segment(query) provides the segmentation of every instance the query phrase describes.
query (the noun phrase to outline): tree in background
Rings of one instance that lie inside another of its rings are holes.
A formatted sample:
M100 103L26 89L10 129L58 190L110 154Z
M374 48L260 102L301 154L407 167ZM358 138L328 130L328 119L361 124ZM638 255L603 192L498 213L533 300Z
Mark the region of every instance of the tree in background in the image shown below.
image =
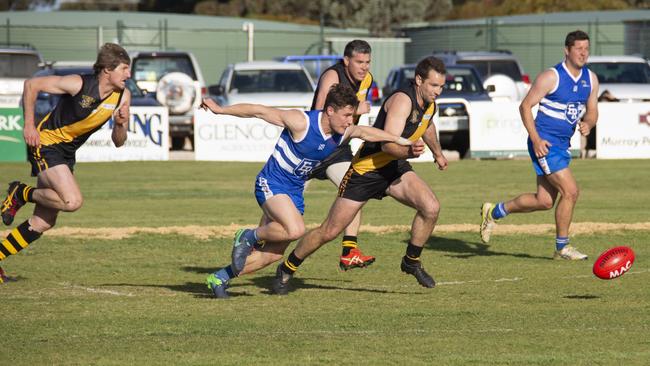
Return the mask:
M577 11L620 10L643 7L650 7L650 2L646 0L601 0L579 1L553 0L479 0L456 1L453 1L453 9L449 14L448 19L462 19L477 18L493 16L502 16L526 14L534 14L560 12Z

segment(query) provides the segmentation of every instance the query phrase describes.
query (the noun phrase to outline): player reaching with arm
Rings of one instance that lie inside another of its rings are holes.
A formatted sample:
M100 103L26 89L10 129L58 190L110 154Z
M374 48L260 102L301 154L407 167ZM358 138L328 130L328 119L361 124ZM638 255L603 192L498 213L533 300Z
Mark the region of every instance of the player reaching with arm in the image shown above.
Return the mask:
M326 100L324 109L305 112L298 110L285 110L252 104L242 104L225 107L220 106L211 99L204 99L202 108L218 114L226 114L244 118L257 117L267 122L284 128L272 154L256 178L255 183L255 197L263 212L258 228L239 230L235 236L230 265L221 269L210 275L207 279L208 286L217 298L228 298L226 289L230 280L235 277L253 272L281 259L289 243L301 237L305 233L303 191L310 172L340 145L347 142L350 138L358 138L368 141L388 141L403 145L411 145L410 141L393 134L371 127L353 125L352 121L358 101L353 90L343 85L337 84L331 88Z

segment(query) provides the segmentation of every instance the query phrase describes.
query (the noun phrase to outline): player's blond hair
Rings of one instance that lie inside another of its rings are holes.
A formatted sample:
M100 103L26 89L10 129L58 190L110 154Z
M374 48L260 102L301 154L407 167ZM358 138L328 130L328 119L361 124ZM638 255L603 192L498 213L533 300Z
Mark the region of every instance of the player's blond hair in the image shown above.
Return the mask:
M122 63L130 65L130 58L128 54L124 48L116 44L112 43L105 43L101 48L98 53L96 61L94 65L93 64L94 73L98 74L104 69L111 71L113 70Z

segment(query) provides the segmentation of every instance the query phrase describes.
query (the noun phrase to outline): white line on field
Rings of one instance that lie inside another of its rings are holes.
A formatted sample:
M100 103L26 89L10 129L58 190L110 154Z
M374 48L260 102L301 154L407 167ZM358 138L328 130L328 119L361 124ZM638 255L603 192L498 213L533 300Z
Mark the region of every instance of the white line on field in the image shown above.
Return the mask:
M85 290L85 291L95 293L110 294L108 295L123 296L131 297L135 296L131 293L124 293L116 291L111 290L99 289L71 284L66 282L58 284L68 288L69 288Z

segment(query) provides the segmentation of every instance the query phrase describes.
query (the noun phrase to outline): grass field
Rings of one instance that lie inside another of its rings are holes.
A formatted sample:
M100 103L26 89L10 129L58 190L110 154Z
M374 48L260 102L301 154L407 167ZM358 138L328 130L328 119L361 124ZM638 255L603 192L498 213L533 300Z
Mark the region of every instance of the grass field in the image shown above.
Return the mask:
M582 190L573 221L594 230L572 235L572 243L591 257L589 261L571 263L552 261L553 232L519 230L497 233L488 247L480 243L477 232L480 202L502 200L535 187L528 161L454 161L447 172L438 172L433 165L415 165L416 171L430 183L442 203L440 227L426 245L422 261L438 282L436 289L424 289L398 269L409 234L402 230L381 234L365 231L359 237L364 251L377 257L377 262L365 270L338 271L339 241L330 243L304 263L293 282L296 288L287 297L269 295L274 266L232 282L231 300L214 300L204 284L205 277L229 258L233 227L255 224L261 214L252 195L252 181L261 164L187 162L78 164L76 173L86 200L80 212L61 215L57 227L86 229L85 235L67 236L50 232L23 252L0 263L5 270L19 280L0 285L0 302L2 306L0 365L127 365L345 364L464 365L650 365L650 229L630 230L606 224L649 224L648 162L577 160L572 166ZM618 245L630 245L638 256L631 272L616 280L602 281L590 274L594 258L606 248ZM414 213L389 199L366 205L363 223L374 228L410 224ZM336 192L329 182L316 182L307 189L305 221L312 224L322 221ZM509 217L502 223L524 228L553 224L551 211ZM2 181L18 179L29 181L27 164L0 164ZM168 227L188 227L190 232L213 228L210 237L164 233ZM122 234L113 239L94 233L103 230ZM18 214L17 224L31 213L29 206ZM472 224L469 231L449 230L459 224ZM125 228L154 228L148 232L124 232Z

